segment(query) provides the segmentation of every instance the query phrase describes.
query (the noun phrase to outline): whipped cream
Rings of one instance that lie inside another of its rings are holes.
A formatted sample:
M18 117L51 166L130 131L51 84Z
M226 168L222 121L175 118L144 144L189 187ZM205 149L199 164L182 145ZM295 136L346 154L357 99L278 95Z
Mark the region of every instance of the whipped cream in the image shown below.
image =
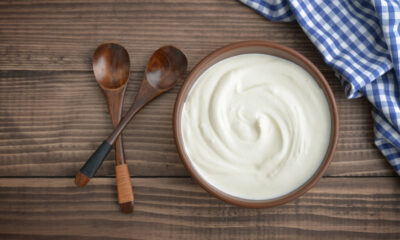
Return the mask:
M327 100L322 90L309 73L293 62L277 57L264 54L242 54L222 60L209 68L198 78L188 94L181 116L181 126L185 151L194 167L206 181L221 191L239 198L258 200L270 199L282 196L296 189L310 179L324 159L329 143L331 131L331 117Z

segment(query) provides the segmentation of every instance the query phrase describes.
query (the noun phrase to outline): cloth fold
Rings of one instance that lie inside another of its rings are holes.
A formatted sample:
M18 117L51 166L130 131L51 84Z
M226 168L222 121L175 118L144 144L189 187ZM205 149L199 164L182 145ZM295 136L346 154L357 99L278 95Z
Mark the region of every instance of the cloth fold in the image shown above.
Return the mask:
M400 176L400 101L399 90L400 68L400 2L396 0L343 0L339 1L321 0L239 0L272 21L297 21L312 42L321 53L325 62L332 67L343 86L347 98L356 98L364 95L373 105L372 114L374 121L375 144Z

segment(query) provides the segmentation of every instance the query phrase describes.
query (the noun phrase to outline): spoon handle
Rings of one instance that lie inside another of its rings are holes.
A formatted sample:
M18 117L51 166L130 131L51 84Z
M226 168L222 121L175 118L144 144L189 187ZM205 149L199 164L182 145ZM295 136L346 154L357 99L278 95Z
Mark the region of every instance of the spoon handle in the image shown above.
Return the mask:
M113 145L117 140L120 136L120 134L127 124L134 116L143 106L139 106L135 104L131 108L129 114L121 121L117 127L118 130L114 130L114 131L107 140L104 141L89 158L83 166L78 173L75 178L75 182L77 186L84 187L95 174L106 158L111 150ZM124 119L129 121L125 121L123 125L122 122Z
M122 135L119 135L114 144L115 152L115 169L116 179L118 198L118 202L120 206L121 211L125 213L132 213L134 206L134 197L131 179L128 166L126 162L124 150L123 145ZM113 127L116 127L119 123L121 119L122 108L123 98L123 94L118 94L113 96L110 92L105 92L106 98L109 108L109 112L111 116L112 120Z
M83 166L80 170L80 171L76 177L75 181L77 185L81 186L85 186L89 180L93 177L112 148L112 144L111 144L106 141L104 141L90 157Z
M145 105L165 91L155 89L149 85L145 77L142 82L137 95L133 104L130 108L126 114L121 120L112 133L97 149L91 156L80 170L75 179L76 184L81 187L85 186L90 179L94 175L105 159L112 148L112 144L114 144L119 136L133 118Z
M106 141L112 144L115 142L118 137L122 132L137 113L138 112L148 103L165 91L161 91L156 89L151 86L150 85L145 77L142 81L137 95L134 102L128 111L115 128L114 126L114 131L110 134Z

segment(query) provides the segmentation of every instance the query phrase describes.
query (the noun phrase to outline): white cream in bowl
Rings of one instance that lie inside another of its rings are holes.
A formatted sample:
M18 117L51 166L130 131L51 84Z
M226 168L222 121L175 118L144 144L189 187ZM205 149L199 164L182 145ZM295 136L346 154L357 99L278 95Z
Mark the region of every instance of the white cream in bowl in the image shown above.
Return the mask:
M324 159L329 144L331 128L331 117L327 100L323 92L311 75L295 63L276 57L264 54L242 54L222 60L209 68L196 80L188 95L182 111L181 126L185 151L193 166L206 181L223 192L242 199L262 200L280 197L296 189L310 179Z

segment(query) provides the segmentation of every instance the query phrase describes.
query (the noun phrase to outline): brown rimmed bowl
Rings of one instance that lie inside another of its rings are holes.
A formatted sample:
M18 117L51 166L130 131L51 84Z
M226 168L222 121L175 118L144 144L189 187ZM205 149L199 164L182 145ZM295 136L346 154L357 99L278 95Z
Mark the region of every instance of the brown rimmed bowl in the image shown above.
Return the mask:
M299 197L306 192L322 177L334 155L337 143L339 126L337 108L333 94L326 80L319 70L305 57L296 51L282 45L266 41L246 41L228 45L213 52L198 63L193 69L187 77L177 97L174 112L174 122L173 122L175 142L181 159L184 165L191 175L206 191L225 202L243 207L254 208L263 208L276 206L286 203ZM264 200L252 200L240 198L230 195L216 188L205 180L195 169L185 151L181 128L181 116L184 104L191 88L197 79L210 67L223 59L238 55L249 53L255 53L271 55L285 59L295 63L307 71L317 82L323 91L325 95L329 105L331 117L331 133L329 146L324 159L317 170L309 180L295 190L285 195L276 198Z

